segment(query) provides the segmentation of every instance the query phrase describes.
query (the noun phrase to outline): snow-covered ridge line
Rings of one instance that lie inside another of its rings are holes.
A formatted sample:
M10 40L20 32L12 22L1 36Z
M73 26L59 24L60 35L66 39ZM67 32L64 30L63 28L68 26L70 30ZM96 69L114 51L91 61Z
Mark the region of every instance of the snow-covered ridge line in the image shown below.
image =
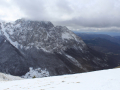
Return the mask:
M25 50L29 49L33 47L37 47L35 48L40 49L46 52L52 52L56 51L59 52L66 49L66 48L77 47L79 48L80 46L81 50L85 47L85 43L81 40L81 38L77 36L71 31L66 27L64 26L54 26L51 22L47 21L48 22L42 21L35 21L23 19L19 19L14 22L10 23L6 23L4 22L0 23L0 31L2 31L2 33L7 39L11 44L17 48L24 48Z
M29 79L17 81L1 82L0 83L1 87L0 88L2 90L6 89L13 90L28 90L26 89L33 90L120 90L120 77L119 79L120 73L119 75L120 69L108 69L110 70L105 70L92 72L86 73L77 74L69 75L58 76L43 78Z
M18 48L18 44L19 46L18 42L15 41L14 43L10 38L9 34L6 32L6 28L4 27L4 23L1 23L1 29L2 27L1 32L1 33L6 37L9 42L17 48Z

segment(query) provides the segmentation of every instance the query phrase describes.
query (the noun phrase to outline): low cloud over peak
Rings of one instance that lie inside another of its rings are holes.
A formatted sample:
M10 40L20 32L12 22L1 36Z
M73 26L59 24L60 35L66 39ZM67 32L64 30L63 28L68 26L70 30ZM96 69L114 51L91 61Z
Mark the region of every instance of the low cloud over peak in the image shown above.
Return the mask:
M83 29L84 28L93 28L97 30L101 30L104 28L117 28L118 32L119 31L120 25L120 0L81 0L75 0L77 1L71 0L32 0L34 1L26 0L5 0L7 1L1 0L0 3L2 3L2 5L0 7L0 14L1 20L13 20L24 17L25 18L27 18L35 20L39 20L50 21L54 23L56 25L62 25L70 27L70 29L79 30Z

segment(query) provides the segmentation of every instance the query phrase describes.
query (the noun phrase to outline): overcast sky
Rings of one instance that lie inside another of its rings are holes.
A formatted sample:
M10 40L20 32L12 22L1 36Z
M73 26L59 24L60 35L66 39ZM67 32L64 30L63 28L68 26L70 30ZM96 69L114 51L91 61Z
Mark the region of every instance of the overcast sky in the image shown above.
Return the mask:
M120 0L0 0L0 20L11 21L13 21L20 18L26 18L34 20L50 21L55 25L62 25L66 26L70 29L72 30L85 31L120 31Z

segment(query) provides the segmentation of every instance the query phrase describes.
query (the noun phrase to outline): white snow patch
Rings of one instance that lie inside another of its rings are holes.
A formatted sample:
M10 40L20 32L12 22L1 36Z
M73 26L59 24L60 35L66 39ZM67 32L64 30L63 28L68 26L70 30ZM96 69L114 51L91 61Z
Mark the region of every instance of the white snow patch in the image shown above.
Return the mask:
M3 41L6 42L6 40Z
M69 33L65 32L66 33L62 33L62 39L73 39L73 38Z
M0 29L0 36L2 34Z
M50 51L46 50L46 49L41 47L40 49L41 49L46 52L50 53ZM39 49L39 48L38 47L38 49Z
M0 82L0 89L3 90L9 89L10 90L29 90L27 89L32 90L120 90L120 69L111 69L109 70L105 70L92 72L79 74L67 75L51 77L43 78L29 79L14 81Z
M31 71L27 72L24 76L21 77L26 78L37 78L48 77L49 76L49 72L45 69L46 70L42 70L41 68L34 69L31 67L28 69Z
M8 33L7 35L6 29L4 27L3 23L1 23L2 31L5 36L10 43L17 48L18 48L18 44L19 46L18 42L15 41L14 43L10 38Z
M46 24L50 23L48 21L44 21L45 25Z
M13 33L13 29L9 29L9 34L12 35L13 35L14 31Z
M82 66L76 59L71 56L66 54L66 55L73 63L74 64L79 67L82 68Z
M27 50L31 47L28 46L24 46L25 50Z
M76 35L72 34L71 34L74 39L78 42L81 41L77 39Z
M19 24L17 24L16 27L21 27L21 25Z
M0 73L0 81L7 81L16 80L20 80L23 79L17 76L13 76L8 74Z

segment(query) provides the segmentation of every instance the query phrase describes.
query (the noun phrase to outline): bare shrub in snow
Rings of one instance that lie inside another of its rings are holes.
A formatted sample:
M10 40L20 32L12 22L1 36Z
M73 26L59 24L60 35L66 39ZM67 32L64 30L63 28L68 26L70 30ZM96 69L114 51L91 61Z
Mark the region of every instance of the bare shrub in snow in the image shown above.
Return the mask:
M33 69L31 66L29 69L29 73L28 71L24 76L21 77L26 78L37 78L48 77L49 75L49 73L46 69L42 70L41 68Z

